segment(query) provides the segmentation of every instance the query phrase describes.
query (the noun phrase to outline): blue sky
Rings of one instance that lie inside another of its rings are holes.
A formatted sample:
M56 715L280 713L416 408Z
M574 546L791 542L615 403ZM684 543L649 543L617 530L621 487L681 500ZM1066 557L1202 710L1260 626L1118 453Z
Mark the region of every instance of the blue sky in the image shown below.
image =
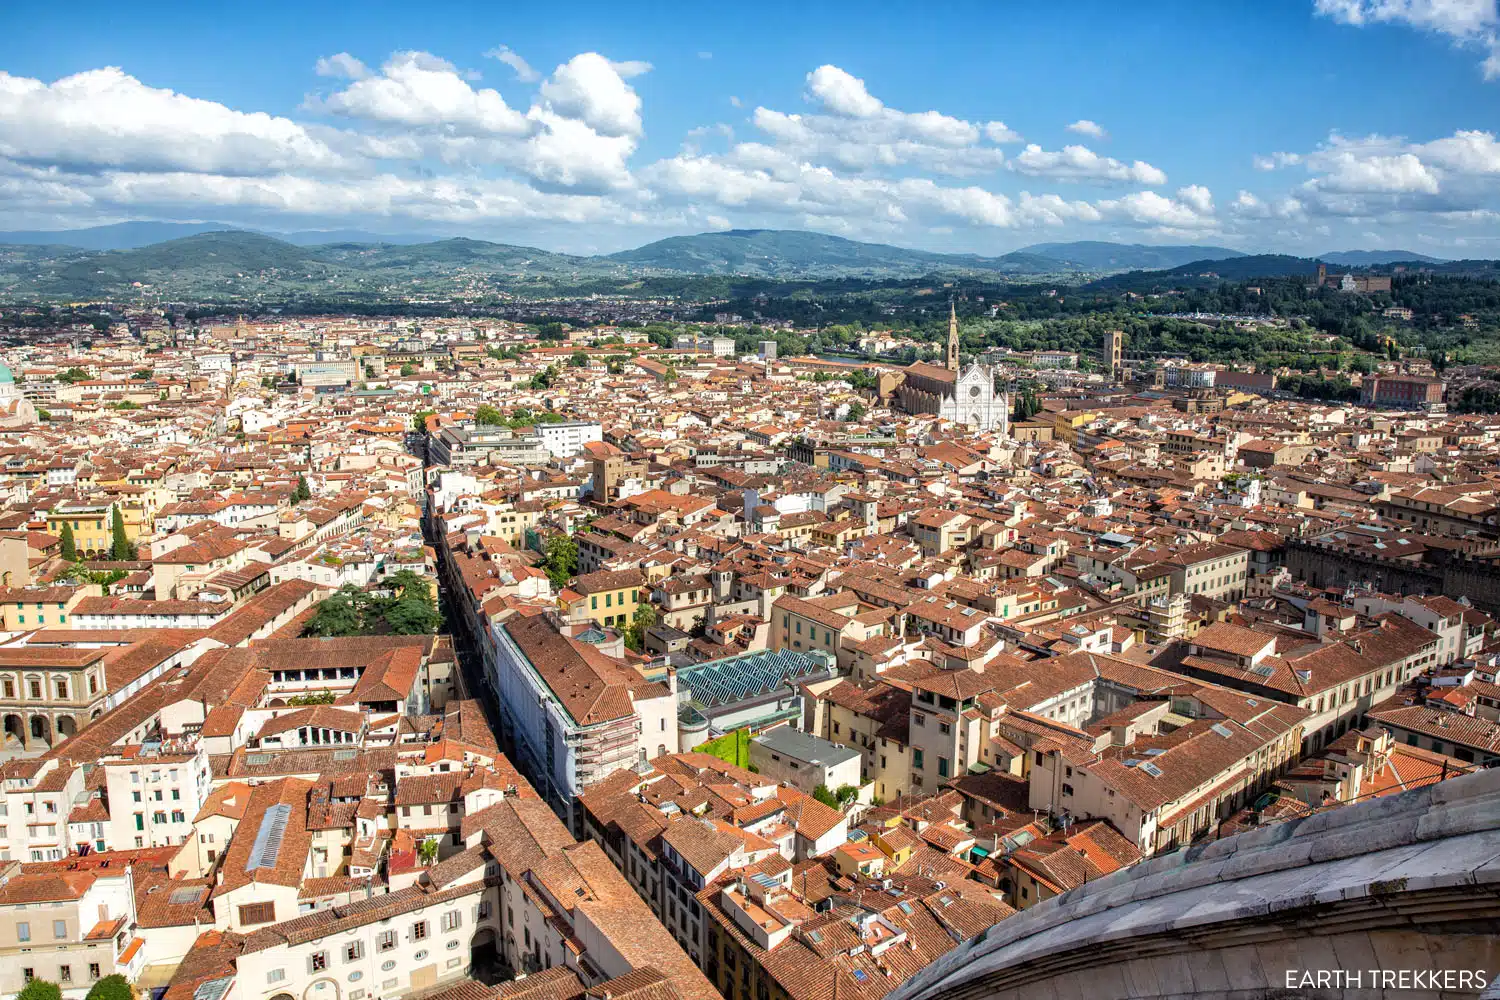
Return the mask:
M1212 3L755 4L751 5L320 3L239 5L231 18L203 3L117 4L7 0L0 20L0 228L63 228L135 219L222 221L278 229L360 228L387 233L462 234L579 252L609 251L674 234L733 227L805 228L909 246L996 254L1037 242L1072 239L1205 243L1298 253L1395 246L1445 256L1500 256L1500 19L1495 0L1271 0Z

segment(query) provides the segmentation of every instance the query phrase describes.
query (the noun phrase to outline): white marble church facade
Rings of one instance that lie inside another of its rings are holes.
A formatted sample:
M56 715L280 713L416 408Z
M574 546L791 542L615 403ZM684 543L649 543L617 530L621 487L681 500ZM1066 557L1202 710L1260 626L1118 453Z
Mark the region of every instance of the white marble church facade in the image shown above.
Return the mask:
M905 380L897 390L897 401L907 413L929 414L970 427L981 433L1009 434L1010 402L1007 394L994 388L994 373L991 367L975 363L960 372L958 327L956 312L951 308L945 367L918 362L907 367Z

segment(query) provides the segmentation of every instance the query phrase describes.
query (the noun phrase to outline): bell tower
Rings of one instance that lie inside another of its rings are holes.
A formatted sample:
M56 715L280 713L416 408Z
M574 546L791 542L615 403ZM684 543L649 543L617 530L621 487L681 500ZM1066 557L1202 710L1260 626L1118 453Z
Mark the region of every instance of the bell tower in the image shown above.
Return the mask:
M956 309L952 301L950 301L950 318L946 354L946 367L953 372L958 372L960 368L959 340L958 323L956 316Z

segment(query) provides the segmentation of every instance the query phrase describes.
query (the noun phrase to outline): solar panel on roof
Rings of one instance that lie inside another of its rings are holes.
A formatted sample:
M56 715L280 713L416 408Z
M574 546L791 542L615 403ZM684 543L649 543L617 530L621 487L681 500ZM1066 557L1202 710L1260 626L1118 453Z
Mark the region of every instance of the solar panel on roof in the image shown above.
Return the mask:
M262 766L270 763L272 758L271 754L263 753L257 753L253 754L248 754L245 759L246 764L250 766Z
M270 868L276 865L291 807L286 804L279 804L270 808L263 817L246 866L247 872L262 868Z
M354 749L342 749L333 751L333 759L336 761L347 761L356 759L358 756L358 751Z
M173 905L189 904L198 902L206 888L199 886L174 889L169 896L169 903Z
M679 675L679 682L688 688L697 702L710 707L731 704L772 691L791 681L828 668L822 659L785 650L751 653L712 662L682 671Z
M1219 723L1214 723L1211 727L1214 732L1223 737L1228 738L1232 735L1231 731L1226 727Z
M217 979L209 980L199 985L194 991L194 1000L222 1000L233 981L233 977L225 977Z
M1141 770L1142 770L1154 777L1161 777L1163 772L1153 763L1146 762L1141 765Z
M1269 677L1274 674L1274 667L1267 664L1260 664L1251 668L1251 672L1260 676Z

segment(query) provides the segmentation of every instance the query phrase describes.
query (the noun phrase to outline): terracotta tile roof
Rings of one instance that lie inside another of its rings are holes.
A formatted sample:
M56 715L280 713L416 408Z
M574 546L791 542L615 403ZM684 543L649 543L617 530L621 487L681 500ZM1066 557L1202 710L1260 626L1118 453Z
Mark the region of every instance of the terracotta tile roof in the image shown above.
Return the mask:
M257 882L293 887L300 884L311 847L311 837L306 827L308 798L313 786L311 782L296 778L285 778L252 788L246 814L251 817L237 827L219 869L220 881L214 893L216 898ZM263 825L271 821L270 810L279 804L287 807L283 830L273 864L251 867L252 849Z
M562 635L547 615L512 620L502 626L559 700L574 722L580 725L591 725L634 715L632 693L639 697L657 697L666 693L666 687L645 682L639 673L610 658L591 645Z

